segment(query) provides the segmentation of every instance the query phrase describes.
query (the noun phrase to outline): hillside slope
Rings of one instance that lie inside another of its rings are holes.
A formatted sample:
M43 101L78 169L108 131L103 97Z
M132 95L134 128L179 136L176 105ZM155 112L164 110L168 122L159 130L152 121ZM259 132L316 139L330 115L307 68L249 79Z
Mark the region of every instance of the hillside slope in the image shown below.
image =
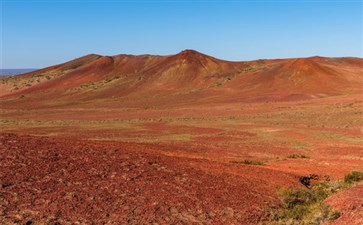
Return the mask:
M19 104L33 102L45 102L44 95L53 102L84 101L100 100L113 98L123 102L132 100L144 104L145 100L163 104L171 102L198 101L245 101L304 99L322 97L326 96L361 93L361 88L363 84L363 60L358 58L329 58L317 57L292 59L262 60L243 62L233 62L217 59L192 50L185 50L177 54L166 56L144 55L137 56L129 55L103 56L92 54L61 64L17 76L1 78L0 87L0 94L3 104L15 101Z

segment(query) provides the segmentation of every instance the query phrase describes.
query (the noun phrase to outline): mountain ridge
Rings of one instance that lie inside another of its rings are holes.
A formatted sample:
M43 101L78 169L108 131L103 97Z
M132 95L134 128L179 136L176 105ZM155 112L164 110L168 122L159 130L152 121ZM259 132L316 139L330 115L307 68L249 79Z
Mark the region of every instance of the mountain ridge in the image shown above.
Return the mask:
M183 96L190 96L193 92L198 100L207 96L217 99L248 101L261 99L280 100L288 100L289 96L301 96L298 98L304 99L347 94L361 94L361 88L363 84L363 59L350 57L336 58L330 58L315 56L306 58L272 59L236 62L223 60L189 49L173 55L132 55L122 54L111 56L105 56L94 54L89 54L70 61L9 78L1 78L0 98L2 102L31 100L35 102L46 95L54 101L63 101L79 99L78 101L115 98L121 101L125 98L142 99L160 97L164 99L176 97L174 101L183 100Z

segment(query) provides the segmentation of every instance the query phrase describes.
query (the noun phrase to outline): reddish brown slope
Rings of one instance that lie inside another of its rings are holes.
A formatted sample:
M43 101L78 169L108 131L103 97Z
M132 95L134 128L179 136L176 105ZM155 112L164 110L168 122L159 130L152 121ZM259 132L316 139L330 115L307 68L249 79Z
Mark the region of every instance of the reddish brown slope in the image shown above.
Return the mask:
M53 99L87 99L108 98L113 96L122 97L128 95L132 97L141 98L162 93L163 94L187 93L191 91L204 89L214 85L218 78L236 73L236 70L244 63L236 63L219 60L192 50L187 50L175 55L165 56L155 56L145 55L139 56L123 55L98 57L69 70L51 70L52 73L60 72L49 80L23 87L18 90L11 90L2 95L15 99L22 95L32 99L42 98L45 94ZM43 71L31 73L17 77L21 80L30 77L45 75Z
M363 224L363 185L359 185L342 191L335 194L327 198L325 202L329 204L334 210L338 210L342 215L336 220L328 224L331 225L359 225Z
M12 77L5 77L1 78L0 91L0 96L13 95L17 95L18 93L28 89L35 92L35 90L30 88L33 86L38 86L43 83L47 83L56 78L60 77L69 72L73 70L86 64L89 64L101 57L100 55L91 54L75 59L65 63L52 66L41 69L24 74Z
M39 70L33 71L19 76L26 77L30 77L33 75L45 74L50 73L59 73L72 70L81 66L92 62L103 56L94 54L90 54L70 61L62 64L60 64L53 66L47 67Z
M127 99L132 99L143 104L142 99L158 99L159 104L196 99L201 101L212 98L216 101L245 101L271 99L281 100L302 98L302 99L344 94L361 93L361 88L363 84L363 60L356 58L327 58L317 57L294 59L272 60L261 60L246 62L230 62L217 59L192 50L186 50L176 55L164 56L143 55L139 56L126 55L106 56L90 55L59 65L12 78L7 78L10 82L1 84L3 102L17 100L17 104L21 103L19 96L26 97L26 102L38 100L46 95L54 101L59 100L87 100L116 98L120 101ZM22 85L16 88L11 89L17 82ZM32 79L37 79L37 82L25 83Z
M360 59L356 59L355 63L351 63L348 59L342 59L338 65L334 59L316 57L308 58L288 59L272 64L265 60L255 67L260 69L253 70L242 76L237 77L235 82L231 82L226 85L229 88L240 91L239 96L244 97L257 99L269 96L272 98L310 98L355 93L360 93L363 82L363 61Z
M202 54L192 50L185 50L178 54L167 57L164 61L148 70L144 71L146 75L150 76L149 81L160 88L164 88L168 85L170 90L172 87L180 89L203 88L207 87L208 85L212 85L215 78L222 77L235 74L237 69L243 65L240 63L229 62L221 60Z

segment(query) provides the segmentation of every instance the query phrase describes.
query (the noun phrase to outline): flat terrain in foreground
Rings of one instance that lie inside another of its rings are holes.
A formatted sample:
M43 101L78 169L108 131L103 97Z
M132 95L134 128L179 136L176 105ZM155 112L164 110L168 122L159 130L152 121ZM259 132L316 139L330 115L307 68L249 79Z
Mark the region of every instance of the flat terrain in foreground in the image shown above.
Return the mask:
M262 210L269 204L279 203L275 192L278 186L299 185L293 175L260 167L212 162L207 160L168 156L148 152L159 148L152 145L138 145L125 143L85 141L11 135L3 134L1 140L2 201L1 206L3 220L17 223L30 221L55 222L65 223L70 222L81 222L88 224L116 223L143 224L157 223L166 224L179 222L190 223L194 222L205 223L216 221L223 223L241 222L246 223L256 223L260 219Z
M300 101L276 102L177 105L146 107L121 107L116 104L96 103L101 107L94 107L92 103L58 106L51 109L47 108L21 109L8 107L0 109L1 129L0 166L1 170L0 214L1 222L7 223L46 222L97 224L104 222L138 224L155 222L159 224L184 223L256 224L265 220L267 208L280 203L278 190L282 188L304 188L298 177L313 174L332 180L340 180L349 172L363 169L362 124L362 96L354 95ZM354 223L349 216L352 209L345 209L335 224ZM359 197L363 189L354 189L354 195ZM262 165L245 165L246 162Z

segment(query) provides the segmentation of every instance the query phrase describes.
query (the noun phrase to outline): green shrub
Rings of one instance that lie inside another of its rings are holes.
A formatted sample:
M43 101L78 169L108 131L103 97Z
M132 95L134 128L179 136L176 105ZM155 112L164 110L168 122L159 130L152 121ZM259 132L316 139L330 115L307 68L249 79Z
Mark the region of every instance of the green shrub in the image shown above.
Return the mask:
M363 180L363 172L357 171L352 171L351 173L347 174L344 178L344 182L348 183L357 182Z
M283 189L278 192L282 200L282 203L279 208L275 209L271 209L268 211L271 221L267 224L276 224L280 225L285 224L320 224L324 221L333 220L339 217L340 213L337 211L330 211L328 205L324 203L324 200L332 194L339 190L343 187L343 183L338 185L333 182L326 182L322 183L314 184L309 188L301 188L293 190L289 189Z
M280 194L284 203L285 207L289 209L292 209L297 206L310 203L315 200L314 197L313 192L307 189L302 189L290 190L284 189L282 190L281 190Z
M327 188L330 188L326 186L322 186L325 184L322 184L316 187L315 188L314 193L314 197L316 201L322 201L328 197L331 191L331 190Z

